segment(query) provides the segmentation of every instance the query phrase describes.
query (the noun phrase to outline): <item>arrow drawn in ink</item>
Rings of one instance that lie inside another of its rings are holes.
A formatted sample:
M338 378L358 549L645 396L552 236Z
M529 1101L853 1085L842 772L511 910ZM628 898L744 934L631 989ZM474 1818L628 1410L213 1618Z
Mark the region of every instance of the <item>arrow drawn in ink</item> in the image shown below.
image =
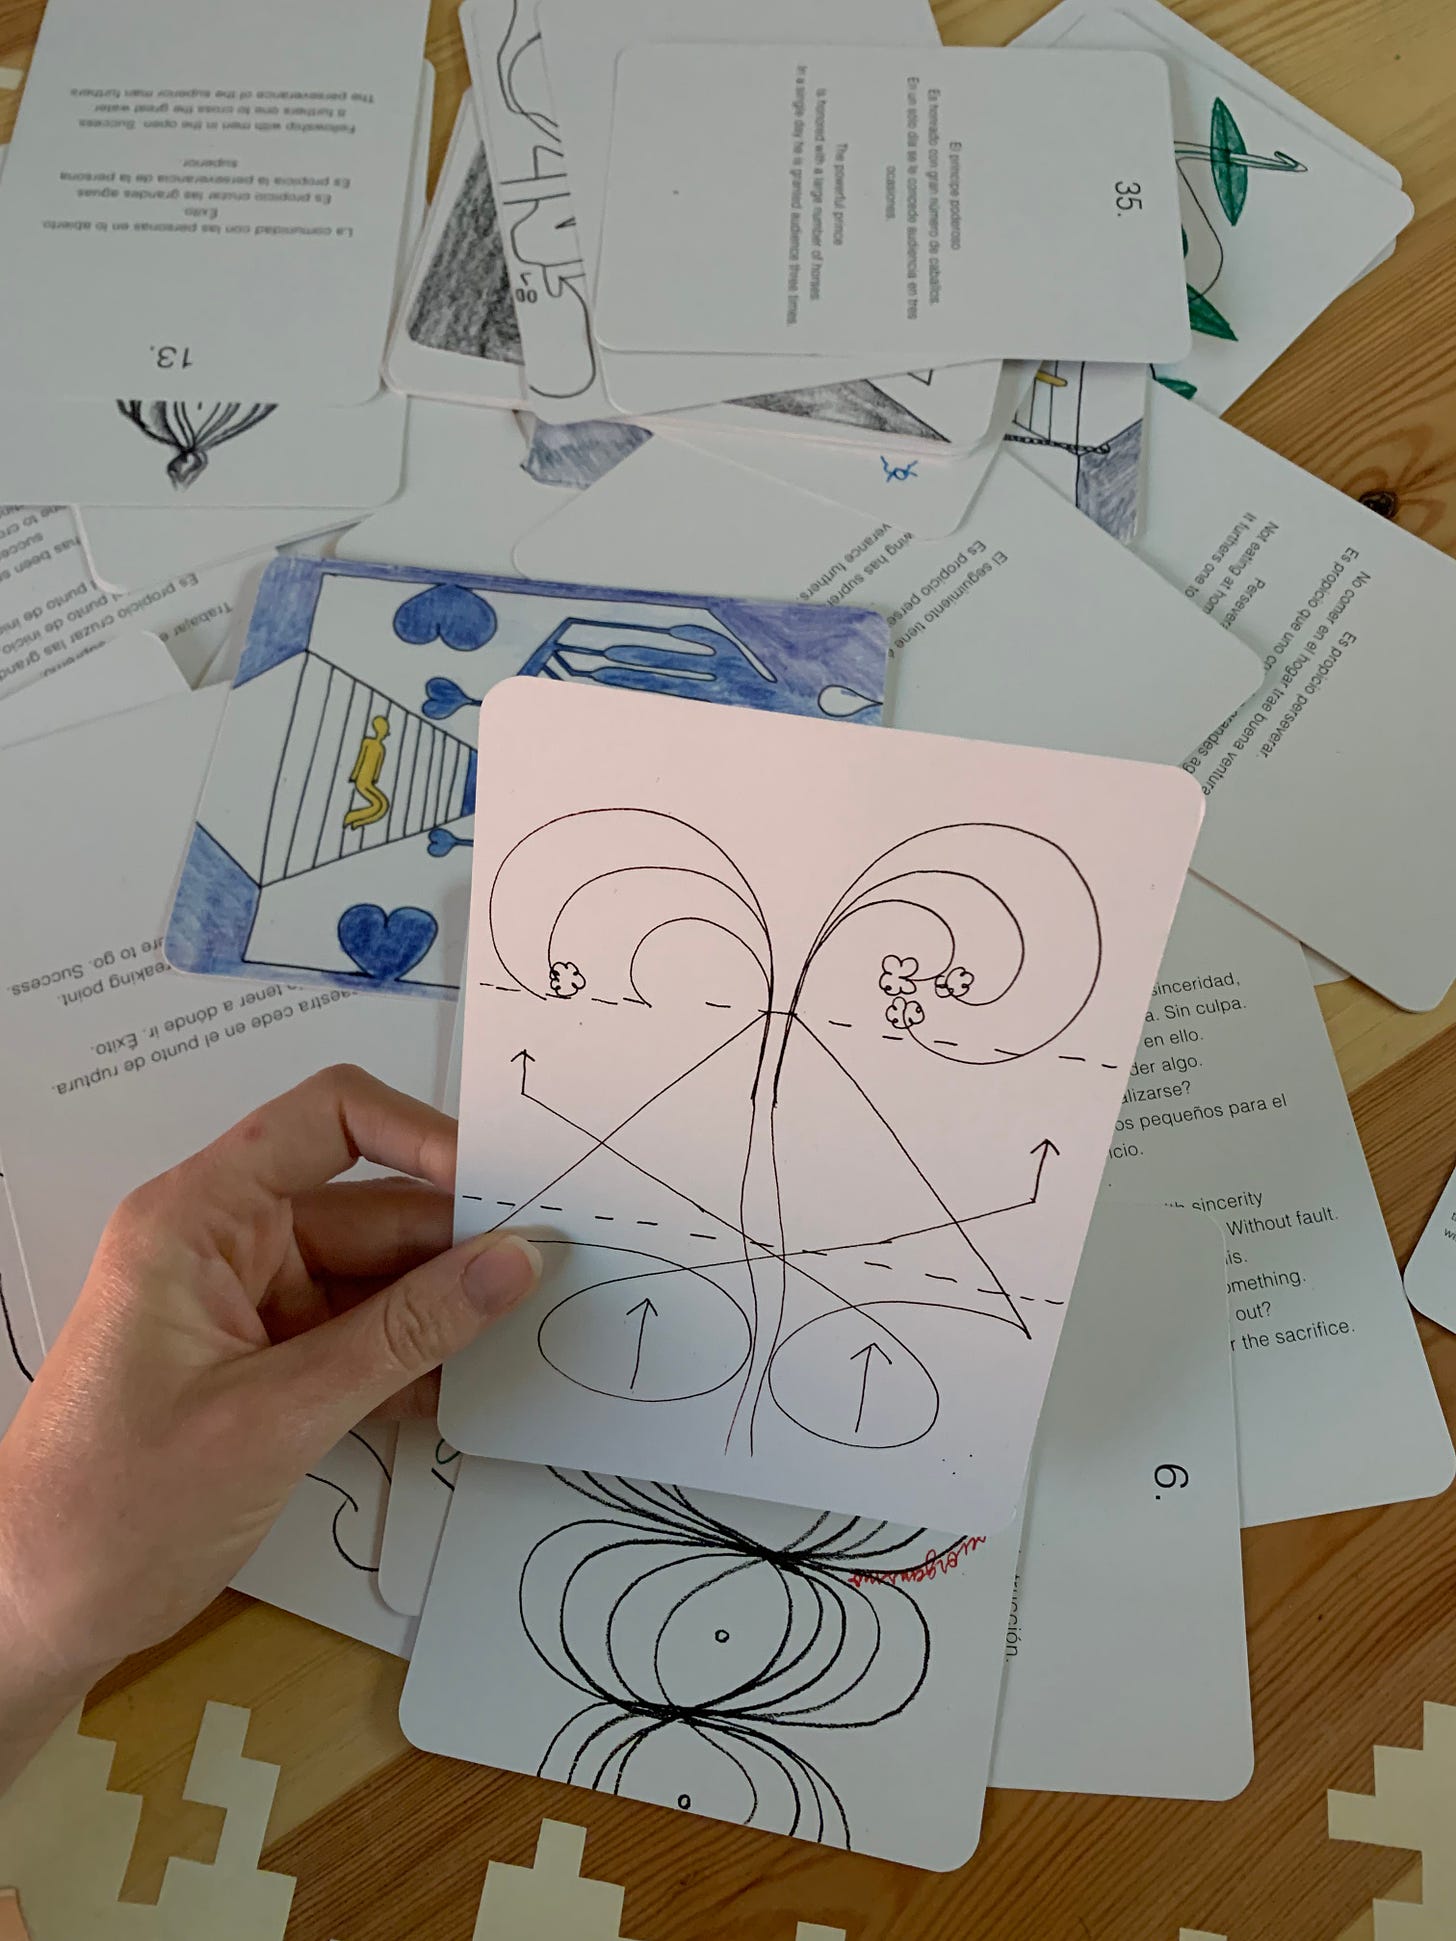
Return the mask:
M654 1317L659 1313L649 1296L628 1311L627 1318L639 1313L642 1317L639 1328L633 1372L629 1386L634 1391L640 1371L646 1327L649 1317Z
M521 1064L521 1093L523 1097L527 1096L527 1081L530 1064L536 1062L533 1054L523 1047L509 1062Z
M1060 1157L1060 1149L1048 1138L1044 1138L1039 1144L1031 1149L1032 1156L1040 1155L1031 1200L1034 1205L1038 1197L1042 1176L1048 1157L1054 1154Z
M888 1366L892 1365L891 1358L876 1342L871 1342L851 1357L852 1361L863 1360L861 1392L854 1430L855 1435L859 1433L863 1416L872 1360L877 1354Z

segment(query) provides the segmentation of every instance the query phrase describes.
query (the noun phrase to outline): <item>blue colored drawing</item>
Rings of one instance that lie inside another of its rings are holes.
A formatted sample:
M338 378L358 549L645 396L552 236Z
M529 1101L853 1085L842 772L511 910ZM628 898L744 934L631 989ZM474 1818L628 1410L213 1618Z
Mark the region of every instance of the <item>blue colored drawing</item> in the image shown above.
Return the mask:
M393 625L398 638L412 645L426 645L438 639L455 651L476 651L488 643L496 633L497 617L489 603L469 589L453 583L436 586L405 601L396 612Z
M886 482L905 482L918 476L918 461L910 461L902 465L894 466L882 455L880 460Z
M365 976L380 984L396 983L418 967L435 943L439 926L436 918L427 911L413 906L400 907L386 914L378 905L358 905L345 910L338 920L337 933L340 945Z
M264 574L168 928L167 961L185 971L423 996L453 996L463 973L476 801L479 699L502 679L517 675L602 684L864 725L880 720L890 635L883 618L866 610L762 603L285 557ZM468 653L468 681L456 678Z
M474 838L458 836L449 829L441 827L431 831L428 840L428 850L432 858L441 859L448 857L456 848L474 848Z
M446 677L433 677L425 683L425 698L421 708L425 717L433 721L443 721L451 718L462 709L480 706L480 700L467 694L456 682Z

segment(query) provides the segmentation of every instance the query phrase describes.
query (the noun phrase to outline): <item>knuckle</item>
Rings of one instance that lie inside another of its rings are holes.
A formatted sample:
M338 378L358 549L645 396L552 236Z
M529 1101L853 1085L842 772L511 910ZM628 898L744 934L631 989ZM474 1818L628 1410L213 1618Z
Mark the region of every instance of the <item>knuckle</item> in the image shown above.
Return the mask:
M356 1063L341 1061L326 1068L317 1074L313 1082L320 1089L330 1093L353 1094L369 1084L368 1074Z
M381 1325L386 1355L391 1366L405 1378L411 1378L439 1364L444 1353L438 1312L423 1287L406 1283L398 1286L381 1306Z

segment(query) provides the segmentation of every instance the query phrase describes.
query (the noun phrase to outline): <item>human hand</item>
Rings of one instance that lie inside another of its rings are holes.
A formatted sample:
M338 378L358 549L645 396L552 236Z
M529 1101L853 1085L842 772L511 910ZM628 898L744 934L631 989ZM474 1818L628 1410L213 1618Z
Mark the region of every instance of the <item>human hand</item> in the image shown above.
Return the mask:
M206 1606L251 1555L306 1472L362 1417L386 1407L433 1411L437 1366L535 1289L541 1261L529 1241L497 1233L450 1250L456 1124L351 1067L323 1072L252 1115L196 1156L131 1194L109 1222L76 1305L0 1447L0 1788L89 1685L125 1656L164 1639ZM406 1177L333 1184L362 1157Z

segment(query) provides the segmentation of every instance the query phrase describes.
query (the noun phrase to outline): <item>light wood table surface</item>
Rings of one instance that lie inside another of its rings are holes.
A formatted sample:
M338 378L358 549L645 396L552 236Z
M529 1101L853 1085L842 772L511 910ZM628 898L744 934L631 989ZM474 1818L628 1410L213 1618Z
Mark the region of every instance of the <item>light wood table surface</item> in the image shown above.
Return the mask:
M586 1872L627 1886L622 1932L643 1941L792 1941L798 1920L846 1928L851 1941L1175 1941L1181 1924L1246 1941L1354 1941L1368 1934L1372 1896L1419 1896L1410 1854L1327 1840L1325 1789L1369 1790L1373 1743L1419 1745L1423 1700L1456 1701L1456 1507L1449 1498L1254 1530L1244 1540L1257 1756L1255 1780L1238 1801L1209 1805L993 1792L979 1852L960 1873L938 1876L413 1752L394 1716L404 1667L363 1647L229 1593L172 1644L124 1667L94 1696L86 1728L120 1743L112 1782L148 1796L127 1895L154 1899L168 1854L211 1858L222 1815L180 1799L192 1738L209 1697L253 1708L249 1752L283 1767L264 1863L299 1877L288 1941L468 1941L487 1861L530 1862L543 1815L588 1827ZM1456 551L1456 11L1450 0L1183 0L1179 12L1398 166L1418 211L1393 260L1346 294L1230 414L1242 428L1349 494L1384 493L1398 521L1434 545ZM1351 982L1320 996L1398 1255L1408 1255L1456 1158L1456 993L1431 1014L1405 1015ZM438 167L467 74L453 0L434 0L428 51L439 72L432 161ZM947 0L936 9L947 41L999 44L1044 10L1041 0ZM26 67L43 0L0 0L0 67ZM1448 1416L1456 1409L1456 1339L1421 1324ZM15 98L0 92L0 139L8 135Z

